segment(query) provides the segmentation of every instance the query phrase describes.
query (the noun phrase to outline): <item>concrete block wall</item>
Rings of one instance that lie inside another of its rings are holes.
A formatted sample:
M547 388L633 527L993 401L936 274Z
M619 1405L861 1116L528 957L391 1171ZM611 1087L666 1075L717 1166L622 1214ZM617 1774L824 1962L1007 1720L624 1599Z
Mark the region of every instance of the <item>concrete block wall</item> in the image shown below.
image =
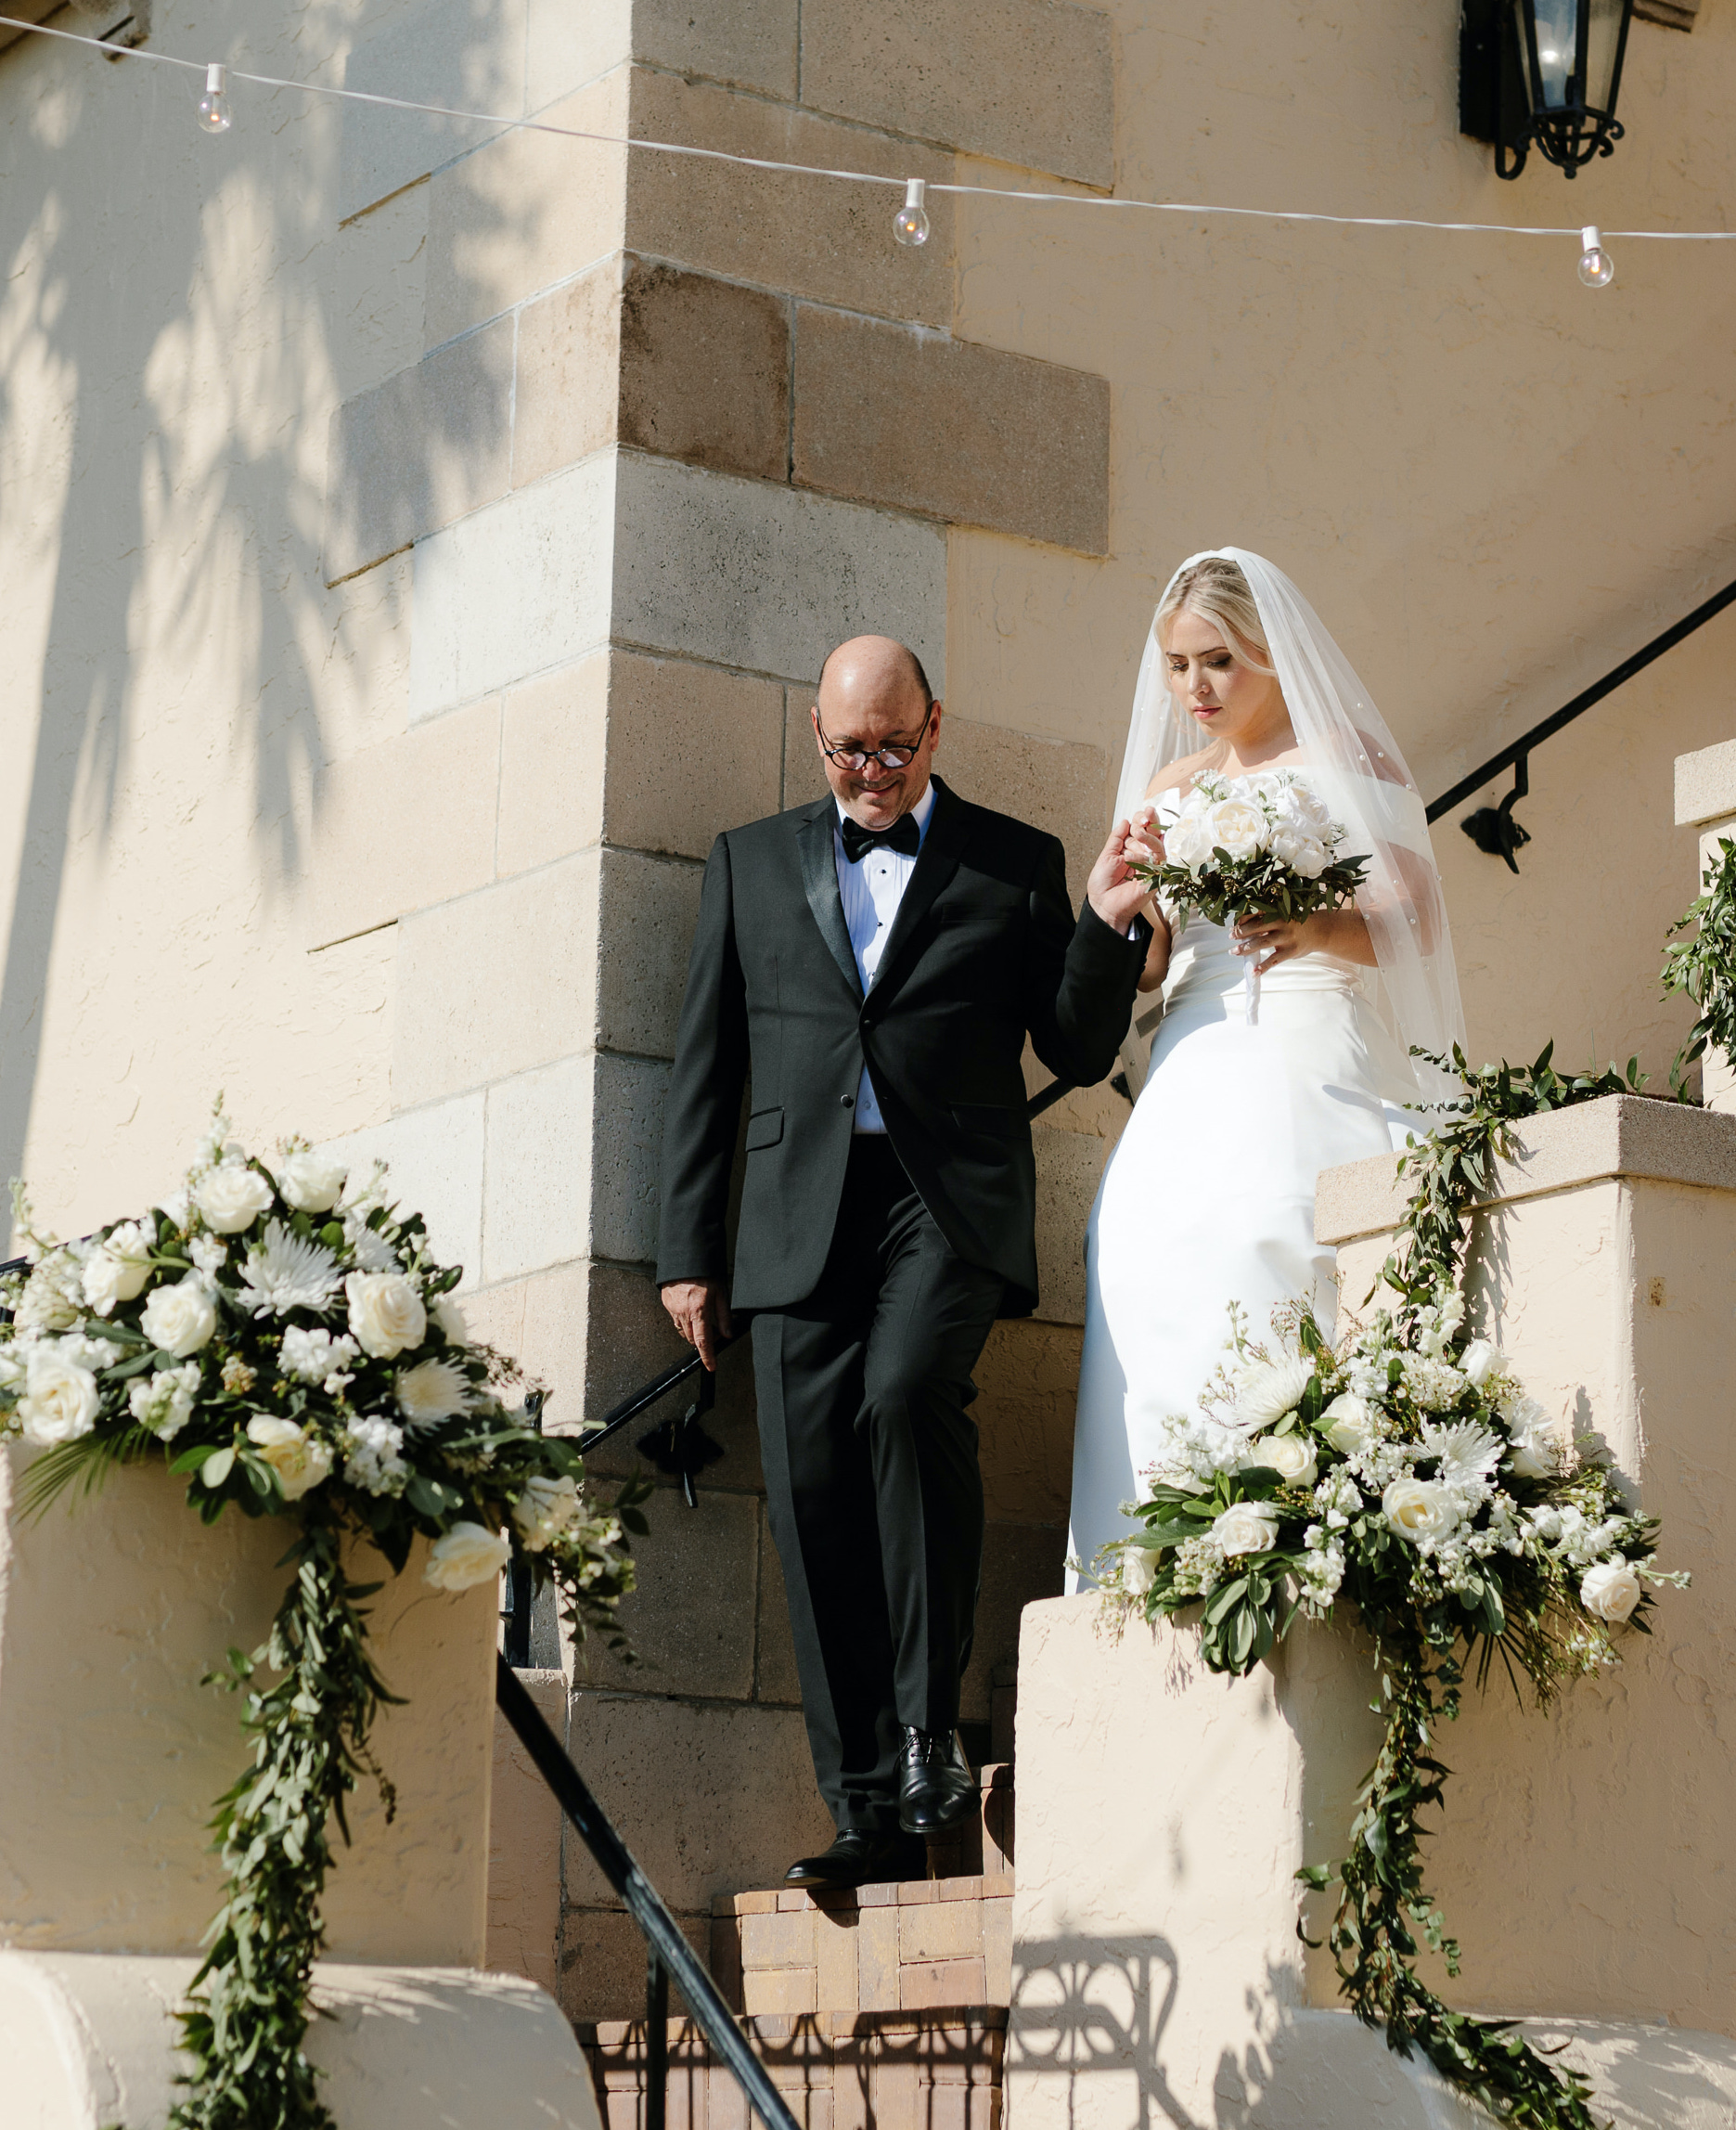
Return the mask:
M393 113L345 108L338 247L357 263L408 256L422 329L356 336L331 424L323 550L328 583L407 579L411 613L407 725L344 761L326 809L315 947L378 930L393 938L391 1118L347 1142L357 1155L381 1152L465 1272L471 1321L548 1385L547 1426L576 1429L681 1352L651 1286L662 1107L702 862L716 833L822 791L806 711L825 651L865 628L902 636L945 691L950 526L1100 557L1108 547L1109 386L1099 375L956 338L952 207L935 195L930 244L908 252L890 237L897 189L807 179L535 133L417 129ZM448 0L396 8L350 57L349 82L609 134L944 182L961 150L1095 187L1112 182L1112 97L1106 17L1057 0L1007 0L918 17L766 0L727 10L509 0L482 24ZM661 1493L628 1617L639 1664L566 1654L573 1754L661 1889L703 1943L714 1897L771 1878L829 1833L813 1787L742 1356L727 1362L714 1430L727 1447L692 1512ZM1059 1105L1038 1132L1045 1299L1037 1321L998 1328L978 1377L991 1530L965 1719L986 1727L1025 1601L1060 1589L1082 1288L1079 1241L1115 1106L1101 1095ZM1100 836L1102 751L1009 729L973 702L947 721L940 765L961 792L1061 833L1076 895ZM638 1935L568 1843L555 1966L570 2013L607 2019L643 2002ZM361 861L383 818L422 824L390 871ZM561 1658L544 1622L536 1660ZM602 1470L639 1468L627 1445Z

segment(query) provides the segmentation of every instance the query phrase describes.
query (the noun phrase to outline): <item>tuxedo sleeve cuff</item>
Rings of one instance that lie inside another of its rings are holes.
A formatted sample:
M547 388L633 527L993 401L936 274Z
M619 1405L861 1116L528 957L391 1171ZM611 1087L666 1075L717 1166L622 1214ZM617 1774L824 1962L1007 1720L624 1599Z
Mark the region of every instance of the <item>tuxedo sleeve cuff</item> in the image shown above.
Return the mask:
M1143 962L1153 934L1150 923L1143 915L1136 915L1126 935L1121 934L1102 920L1087 900L1082 908L1078 924L1078 936L1090 951L1108 959L1115 959L1136 950Z

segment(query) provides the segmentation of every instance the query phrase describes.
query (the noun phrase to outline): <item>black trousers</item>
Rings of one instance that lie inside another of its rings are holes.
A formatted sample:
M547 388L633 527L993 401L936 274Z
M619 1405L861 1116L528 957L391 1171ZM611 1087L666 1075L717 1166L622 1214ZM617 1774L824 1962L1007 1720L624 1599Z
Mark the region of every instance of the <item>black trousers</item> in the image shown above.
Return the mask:
M840 1828L894 1828L900 1727L946 1732L958 1722L959 1681L969 1659L983 1555L984 1501L975 1427L965 1411L977 1393L971 1376L1003 1296L1001 1277L958 1259L925 1208L886 1137L864 1134L854 1142L833 1242L817 1288L800 1305L754 1315L752 1336L769 1516L784 1572L806 1723L818 1785Z

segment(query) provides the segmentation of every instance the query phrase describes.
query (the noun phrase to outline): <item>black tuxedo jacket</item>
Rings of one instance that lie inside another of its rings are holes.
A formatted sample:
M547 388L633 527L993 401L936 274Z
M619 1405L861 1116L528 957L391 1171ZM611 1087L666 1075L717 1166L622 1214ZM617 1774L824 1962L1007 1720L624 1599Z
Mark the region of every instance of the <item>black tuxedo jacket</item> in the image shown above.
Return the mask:
M658 1282L726 1277L726 1212L744 1087L752 1085L732 1303L744 1310L790 1308L812 1293L828 1258L849 1155L859 1078L866 1062L893 1144L930 1212L958 1255L1007 1281L1006 1314L1027 1314L1035 1302L1035 1168L1021 1060L1027 1030L1041 1061L1064 1080L1091 1085L1111 1071L1128 1017L1150 933L1141 920L1124 939L1086 907L1075 923L1066 896L1063 847L1056 837L963 800L935 779L935 807L871 988L862 994L837 884L832 796L719 836L707 864L665 1117Z

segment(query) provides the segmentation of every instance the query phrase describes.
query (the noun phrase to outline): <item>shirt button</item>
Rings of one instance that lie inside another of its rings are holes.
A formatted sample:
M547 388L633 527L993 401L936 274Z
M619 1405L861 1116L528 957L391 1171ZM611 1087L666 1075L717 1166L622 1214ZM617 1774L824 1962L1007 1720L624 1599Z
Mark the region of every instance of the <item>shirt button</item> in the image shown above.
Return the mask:
M847 1109L854 1107L855 1098L852 1095L846 1094L840 1097L840 1105Z

